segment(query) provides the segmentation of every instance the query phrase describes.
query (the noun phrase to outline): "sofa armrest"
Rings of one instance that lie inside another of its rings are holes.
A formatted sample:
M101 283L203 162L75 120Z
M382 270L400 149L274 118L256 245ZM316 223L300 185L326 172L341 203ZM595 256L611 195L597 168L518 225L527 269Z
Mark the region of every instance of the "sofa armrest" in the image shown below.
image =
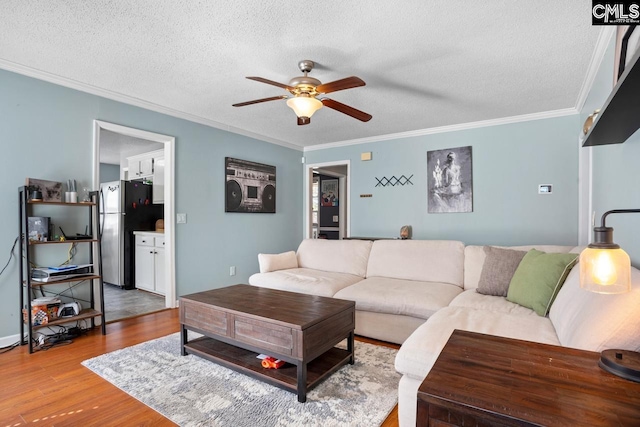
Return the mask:
M296 254L294 251L291 251L279 254L258 254L258 258L260 270L260 273L266 273L281 270L294 268L298 268L298 263Z

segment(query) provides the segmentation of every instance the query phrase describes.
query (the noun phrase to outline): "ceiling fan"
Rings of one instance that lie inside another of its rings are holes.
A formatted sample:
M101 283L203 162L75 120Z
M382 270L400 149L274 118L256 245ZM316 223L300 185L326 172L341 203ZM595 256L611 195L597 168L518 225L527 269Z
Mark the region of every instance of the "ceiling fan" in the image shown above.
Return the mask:
M373 116L362 111L328 98L317 99L318 95L329 93L361 86L365 86L365 82L359 78L354 76L323 84L317 79L307 76L314 66L314 61L304 60L298 63L298 67L305 75L291 79L288 85L280 83L259 77L245 77L248 79L276 86L287 90L291 95L284 95L265 98L234 104L233 107L238 107L276 100L287 99L287 104L296 113L298 125L305 125L310 123L310 118L316 111L325 106L350 116L364 122L369 121Z

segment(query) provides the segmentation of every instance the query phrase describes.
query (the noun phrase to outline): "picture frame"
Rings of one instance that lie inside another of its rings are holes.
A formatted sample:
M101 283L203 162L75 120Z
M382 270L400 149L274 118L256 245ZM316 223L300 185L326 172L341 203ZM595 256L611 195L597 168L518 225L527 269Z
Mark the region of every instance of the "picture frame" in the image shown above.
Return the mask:
M339 206L339 179L323 179L321 183L320 195L321 205L325 207L331 206L335 207Z
M29 192L34 191L41 191L43 199L41 200L44 202L62 202L62 182L58 182L40 179L31 178L27 177L25 181L25 185Z
M225 212L256 213L276 213L276 167L255 162L229 157L225 157Z
M473 212L473 185L472 162L472 146L467 146L447 149L427 151L427 213L466 213Z

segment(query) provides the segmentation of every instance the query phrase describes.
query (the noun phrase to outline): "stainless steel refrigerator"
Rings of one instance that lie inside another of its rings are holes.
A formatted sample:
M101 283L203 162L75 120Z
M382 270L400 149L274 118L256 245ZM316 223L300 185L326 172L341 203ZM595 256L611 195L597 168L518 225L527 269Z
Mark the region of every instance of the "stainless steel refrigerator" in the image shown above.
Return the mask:
M136 181L114 181L101 184L100 193L102 248L103 281L127 289L135 289L135 242L133 231L143 231L154 230L156 221L163 218L165 207L161 204L152 205L152 186Z

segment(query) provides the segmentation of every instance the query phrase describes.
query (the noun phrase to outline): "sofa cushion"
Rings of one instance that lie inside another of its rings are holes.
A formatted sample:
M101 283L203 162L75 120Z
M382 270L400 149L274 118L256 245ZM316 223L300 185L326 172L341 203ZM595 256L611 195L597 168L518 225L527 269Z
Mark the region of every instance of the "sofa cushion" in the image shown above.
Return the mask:
M552 303L569 273L578 260L578 254L546 253L532 248L523 258L514 275L509 286L507 297L508 300L532 309L541 316L547 316Z
M297 251L298 263L299 267L303 268L342 273L365 277L367 269L367 264L372 244L372 241L362 240L337 240L315 239L307 239L302 241Z
M424 318L368 311L355 310L355 334L375 339L398 344L402 344L417 328L425 322Z
M464 262L464 289L473 289L477 288L480 277L486 257L483 246L470 245L465 247ZM547 245L527 245L525 246L513 246L509 247L503 246L493 246L501 248L515 250L528 251L534 248L542 251L558 253L580 253L581 248L569 246Z
M453 331L457 329L555 345L559 345L554 328L549 318L537 316L517 316L504 313L460 307L453 307L449 306L440 310L432 316L411 335L402 345L395 359L395 367L398 372L420 379L425 378Z
M563 346L599 352L605 349L624 349L634 351L640 351L640 270L631 267L631 291L623 294L600 294L581 289L579 283L579 268L574 268L570 274L552 306L549 317L555 328L559 339Z
M449 306L473 308L480 310L485 310L499 312L513 315L526 316L537 316L537 314L531 309L509 301L504 297L491 296L478 293L475 289L469 289L461 293L453 299Z
M482 270L478 284L477 292L481 294L506 297L510 282L514 274L526 252L489 246L485 246L484 250L486 257Z
M385 277L408 280L448 283L462 287L463 283L464 249L464 243L455 241L416 240L378 240L373 243L367 268L367 277Z
M260 273L266 273L286 269L297 268L298 264L296 254L294 251L290 251L279 254L258 254Z
M259 273L252 275L249 279L249 284L262 287L314 295L331 297L338 291L359 281L363 280L362 277L349 274L300 268L295 269L282 270L266 273Z
M370 277L337 292L334 297L344 299L356 301L356 310L376 312L410 316L426 319L438 310L448 305L461 291L460 287L446 283L414 281L381 277Z

